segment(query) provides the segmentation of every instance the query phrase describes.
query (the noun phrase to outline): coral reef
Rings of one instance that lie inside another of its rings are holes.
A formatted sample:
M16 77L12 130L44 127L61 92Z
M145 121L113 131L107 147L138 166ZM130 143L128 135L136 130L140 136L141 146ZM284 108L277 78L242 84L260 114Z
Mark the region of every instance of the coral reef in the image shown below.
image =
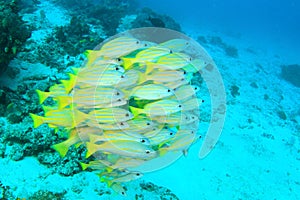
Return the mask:
M18 14L20 10L18 3L20 1L12 1L8 2L8 1L1 0L0 3L0 22L1 20L0 29L1 36L0 39L0 73L6 70L9 62L16 56L17 52L21 51L23 43L30 37L31 33L28 27Z
M282 65L281 68L281 77L285 80L293 84L294 86L299 87L300 87L300 65L298 64L294 64L292 65Z

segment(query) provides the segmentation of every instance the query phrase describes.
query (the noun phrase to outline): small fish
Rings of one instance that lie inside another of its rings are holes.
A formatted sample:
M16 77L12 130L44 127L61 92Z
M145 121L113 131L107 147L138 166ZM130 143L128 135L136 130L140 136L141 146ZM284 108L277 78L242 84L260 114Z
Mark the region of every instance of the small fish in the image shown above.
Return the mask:
M109 58L102 56L97 58L96 58L94 62L90 63L90 65L87 65L86 63L85 67L94 68L105 65L112 64L118 66L122 65L123 63L121 59L117 58ZM124 72L124 70L121 66L119 70L122 72Z
M175 99L181 101L190 97L196 95L196 93L200 90L199 86L193 85L192 85L186 84L188 85L183 85L178 88L174 89L174 95L175 93L174 97Z
M187 65L183 67L183 71L184 70L187 72L195 73L198 72L204 68L207 64L204 60L198 59L194 59L196 60L193 60Z
M36 90L37 93L39 98L39 103L41 104L49 97L65 96L69 95L66 92L63 84L56 84L54 85L49 88L49 92L44 92L40 90Z
M176 133L172 131L167 128L163 128L162 130L155 135L152 136L148 138L149 140L151 145L155 145L162 144L174 137L175 134ZM147 136L147 133L144 135Z
M94 160L96 161L91 161L88 163L79 162L80 166L81 164L82 170L87 170L85 169L90 168L96 170L103 170L107 168L107 165L104 164L100 161L102 160Z
M111 187L113 191L123 196L127 196L126 192L123 186L119 183L114 183L109 187Z
M126 70L131 68L133 64L138 63L152 62L155 61L161 56L172 53L171 52L170 49L163 47L157 46L153 46L142 50L135 55L135 57L124 57L120 58L123 60L123 66Z
M199 119L198 118L196 115L195 115L191 113L187 112L177 112L170 115L164 116L157 116L152 118L152 120L155 120L159 122L159 123L163 123L175 126L180 125L180 126L183 125L189 124Z
M108 141L101 144L94 144L90 142L87 142L86 145L88 152L87 150L86 158L90 157L93 154L98 151L100 151L127 157L145 159L151 159L157 156L157 153L150 147L139 142L119 140L111 140L113 141Z
M101 129L106 130L121 130L129 128L129 127L128 123L124 122L120 122L113 124L101 124L97 122L94 119L93 121L89 121L86 123L87 125L92 127Z
M113 165L112 162L109 166L110 168L115 169L124 169L132 167L136 167L141 165L146 162L145 160L141 159L132 158L120 157Z
M182 109L182 106L178 101L174 100L164 99L151 103L147 104L143 109L137 108L130 106L131 111L135 117L136 116L141 114L145 114L148 116L162 116L167 115L178 112L179 111Z
M126 88L130 87L134 85L138 82L139 78L139 71L132 69L128 70L124 73L125 78L121 79L118 83L118 88L123 89L121 88Z
M64 127L73 128L79 124L87 119L87 115L75 109L76 110L70 109L63 109L61 110L51 110L46 113L45 112L45 117L40 116L30 113L31 118L32 117L34 125L34 128L36 128L43 124L47 123L49 125L53 125L53 127ZM76 122L74 119L74 115L76 115Z
M114 123L127 121L133 118L133 115L127 110L120 108L105 108L103 109L96 109L90 112L89 111L88 117L89 119L94 121L98 123L114 124Z
M189 64L190 64L191 60L192 60L191 57L183 53L171 53L173 54L169 54L159 57L156 62L146 62L147 67L146 74L147 74L155 69L157 69L161 71L164 70L176 70L180 69Z
M161 156L162 155L169 151L180 151L187 150L189 147L194 141L197 138L196 135L195 131L191 130L179 130L173 138L171 138L169 146L160 148L159 151Z
M132 172L128 173L128 174L117 177L115 177L114 179L110 180L115 183L119 183L128 182L142 177L143 175L142 173L138 172Z
M144 46L140 41L135 38L123 36L124 37L119 37L111 40L107 42L102 46L100 50L86 50L85 54L88 60L87 65L89 65L94 62L97 58L102 56L112 58L118 58L126 55Z
M162 83L178 81L186 78L185 77L186 72L185 71L175 70L169 70L167 71L155 71L149 74L141 73L140 74L139 82L137 83L141 84L145 82L151 80L149 81L153 81L156 83Z
M197 98L189 98L191 99L187 99L182 102L182 110L187 111L198 109L199 109L200 105L204 102L204 100Z
M167 87L168 87L174 90L175 89L183 85L189 84L189 82L186 78L182 78L182 79L177 81L165 83L161 83L164 85Z
M123 133L122 131L118 132L114 131L113 134L109 134L109 132L105 131L103 135L93 135L91 134L89 138L90 138L90 142L93 143L103 142L115 140L119 140L130 141L139 142L146 145L149 145L150 143L148 139L142 135L141 135L134 137L128 135Z
M72 96L58 96L54 99L58 101L58 108L61 109L71 104L75 104L78 106L82 106L84 105L89 106L93 106L99 104L107 104L111 102L115 101L124 97L124 93L119 90L113 87L107 86L108 87L102 86L98 86L100 87L94 87L74 89L73 92Z
M182 39L172 39L170 40L169 40L165 42L159 44L159 45L170 49L174 52L179 52L185 50L189 45L190 44L188 40Z
M129 96L136 97L137 99L154 100L161 99L167 97L168 97L174 94L172 89L160 84L146 84L148 85L144 85L135 87Z

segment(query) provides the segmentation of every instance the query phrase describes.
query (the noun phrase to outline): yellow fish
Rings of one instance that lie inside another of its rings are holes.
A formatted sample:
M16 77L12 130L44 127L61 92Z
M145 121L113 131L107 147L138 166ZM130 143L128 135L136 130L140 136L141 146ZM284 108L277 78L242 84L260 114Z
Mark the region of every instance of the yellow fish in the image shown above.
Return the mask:
M187 112L177 112L170 115L164 116L160 116L152 117L152 120L155 120L159 122L160 123L164 123L175 126L180 125L190 124L191 123L197 120L199 118L195 115Z
M133 118L133 115L128 110L120 108L105 108L103 109L96 109L90 112L89 113L88 115L90 120L92 120L96 122L97 123L103 123L114 124L114 123L127 121Z
M169 40L165 42L159 44L159 46L162 46L170 49L174 52L179 52L184 50L189 46L190 42L184 39L171 39L173 40Z
M147 104L143 109L137 108L130 106L131 111L135 117L136 116L141 114L145 114L148 116L162 116L167 115L178 112L179 111L182 109L182 106L178 101L174 100L164 99L151 103Z
M124 73L125 78L121 79L118 83L118 88L122 89L123 88L127 88L133 86L138 82L139 78L139 71L132 69L128 70Z
M38 90L35 91L37 92L39 99L39 103L41 104L49 97L65 96L69 95L66 92L63 84L56 84L54 85L49 88L49 92L45 92Z
M30 113L31 118L32 117L34 125L34 128L36 128L43 124L47 123L47 124L59 127L64 127L73 128L87 119L87 115L75 109L76 110L70 109L63 109L61 110L51 110L46 113L45 112L45 117L40 116ZM76 122L74 119L74 115L76 115Z
M143 85L135 87L131 93L127 92L127 93L131 94L126 96L130 96L138 98L136 99L154 100L161 99L167 97L168 97L174 94L172 89L160 84L146 84L148 85Z
M96 170L105 170L107 167L108 166L104 164L100 161L102 160L94 160L96 161L91 161L88 163L79 162L80 166L81 164L82 170L87 170L85 169L90 168Z
M124 97L124 93L119 90L113 87L107 86L108 87L102 86L98 86L100 87L93 87L78 89L74 89L72 96L58 96L54 98L58 101L58 108L61 109L71 104L75 104L78 106L84 106L84 105L88 106L92 106L100 104L106 104L115 101Z
M62 157L64 157L67 153L69 148L73 145L77 144L81 144L84 142L89 141L90 137L90 135L102 135L103 133L102 129L95 128L86 126L84 127L77 127L70 130L69 133L68 139L60 143L53 145L52 144L52 148L56 150L60 155Z
M156 157L157 155L156 151L155 151L150 147L139 142L119 140L111 140L113 141L108 141L101 144L94 144L90 142L87 142L86 145L88 152L87 150L86 158L90 157L93 154L98 151L114 154L115 154L126 157L135 158L146 159L150 159Z
M158 57L162 56L163 55L169 54L171 53L170 49L163 47L157 46L153 46L142 50L135 55L135 57L124 57L120 58L123 60L123 65L126 70L130 68L133 64L138 63L152 62L158 59Z
M204 102L204 100L197 98L189 98L191 99L187 99L182 102L182 109L185 111L195 110L199 109L200 105Z
M140 78L138 83L141 84L147 81L153 81L157 83L162 83L178 81L186 78L185 77L186 72L178 70L169 70L167 71L155 71L149 74L141 73L140 74Z
M129 128L129 127L128 123L124 122L120 122L113 124L101 124L94 120L90 121L88 121L87 124L89 126L105 130L122 130L128 128Z
M87 65L89 65L95 61L98 58L102 56L112 58L118 58L126 55L140 48L144 47L144 44L135 38L123 36L124 37L119 37L111 40L107 42L102 46L100 50L86 50L85 54L88 60Z
M155 69L162 70L176 70L180 69L189 64L190 64L191 60L192 60L191 57L183 53L171 53L173 54L169 54L159 57L156 62L146 62L147 67L146 71L146 75L147 74Z
M174 94L175 94L174 98L177 100L181 101L190 97L196 95L196 93L200 90L199 86L193 85L192 85L186 84L188 85L183 85L178 88L174 89Z
M200 59L197 59L193 60L187 65L183 67L183 71L184 70L187 72L196 73L194 72L199 72L201 70L207 65L206 62Z

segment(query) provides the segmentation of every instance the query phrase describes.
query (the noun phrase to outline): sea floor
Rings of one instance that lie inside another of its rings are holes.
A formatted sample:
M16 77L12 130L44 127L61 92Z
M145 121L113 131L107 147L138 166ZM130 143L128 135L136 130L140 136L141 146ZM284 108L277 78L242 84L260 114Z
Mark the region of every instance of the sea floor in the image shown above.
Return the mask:
M214 60L223 78L227 96L227 106L226 119L222 133L218 143L209 155L203 159L198 159L198 154L202 141L194 145L189 151L187 157L182 157L170 166L157 171L145 174L142 180L134 181L128 185L128 191L127 198L112 194L104 186L93 172L82 172L70 177L58 175L48 168L40 164L36 157L28 157L19 161L13 161L8 158L0 158L0 180L1 184L0 191L0 199L5 185L16 197L27 198L35 192L41 190L47 190L54 193L64 193L65 199L99 199L99 194L102 194L101 199L136 199L136 194L144 194L145 199L163 199L158 193L138 189L140 184L144 181L169 189L181 200L200 200L231 199L239 200L254 199L295 200L300 199L299 193L300 189L300 173L299 169L300 163L300 89L282 79L280 65L294 64L290 63L280 49L276 50L271 44L271 50L267 44L264 48L242 37L235 37L219 32L218 33L208 30L185 30L186 33L195 39L199 36L203 36L206 41L198 39ZM237 55L229 55L220 43L213 43L208 38L219 37L223 42L236 48ZM48 16L51 25L59 23L49 16L55 16L53 8ZM43 31L33 34L33 36L42 37ZM12 82L2 77L2 81ZM63 15L60 10L56 14Z

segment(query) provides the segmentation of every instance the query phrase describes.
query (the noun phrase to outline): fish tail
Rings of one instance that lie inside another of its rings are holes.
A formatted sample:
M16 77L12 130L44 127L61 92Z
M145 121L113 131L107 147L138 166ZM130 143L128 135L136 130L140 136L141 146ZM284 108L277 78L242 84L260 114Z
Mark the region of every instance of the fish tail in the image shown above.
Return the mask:
M36 115L32 113L30 113L30 115L33 121L34 127L35 128L36 128L43 124L44 122L44 118L41 116Z
M59 96L54 98L58 101L58 109L62 109L69 105L70 104L70 100L72 100L72 98L68 96Z
M146 69L145 74L148 74L153 71L154 67L153 68L153 63L148 62L146 63L147 65Z
M98 52L93 50L86 50L84 53L84 54L87 58L88 59L87 64L87 66L91 65L95 60L97 56Z
M37 89L36 91L39 98L39 104L41 104L49 97L51 93L49 92L44 92L40 90Z
M96 152L96 146L95 148L96 145L90 142L86 142L86 147L87 149L86 156L84 157L88 158L93 154Z
M76 78L77 76L73 74L70 73L68 74L70 79L68 80L61 80L61 83L64 85L66 93L68 94L73 88L74 87L76 82Z
M86 170L89 166L90 165L82 162L79 162L80 166L81 166L82 170Z
M123 62L123 66L125 70L126 70L130 69L133 64L133 63L132 59L134 58L122 58Z
M134 116L135 117L143 113L143 109L138 108L130 106L130 109L132 113Z
M80 70L80 68L72 67L74 68L71 68L74 74L77 75Z
M145 82L147 81L147 74L145 73L139 73L138 85L140 85Z
M68 151L69 147L69 146L65 141L51 146L52 148L58 152L61 157L65 157Z
M164 148L160 148L162 149L159 149L159 155L160 157L163 156L168 153L168 150Z
M100 177L100 182L102 182L106 183L108 187L112 187L110 186L114 183L112 181L106 178L102 177Z
M73 117L74 121L74 127L78 125L87 119L88 115L76 109L74 109L74 114L75 116Z

